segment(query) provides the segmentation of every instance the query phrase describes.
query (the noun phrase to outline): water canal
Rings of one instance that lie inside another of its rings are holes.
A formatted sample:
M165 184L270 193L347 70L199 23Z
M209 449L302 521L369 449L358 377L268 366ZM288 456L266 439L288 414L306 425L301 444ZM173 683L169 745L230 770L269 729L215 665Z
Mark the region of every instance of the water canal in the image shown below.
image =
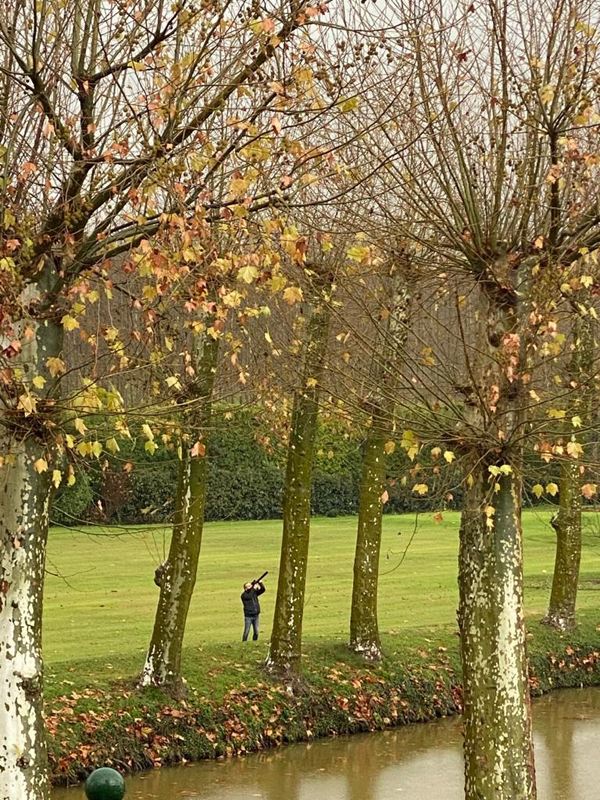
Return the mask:
M287 746L242 758L166 768L128 778L126 800L180 800L185 797L200 800L239 800L253 798L269 800L421 800L425 797L443 800L463 800L460 719L445 719L437 722L403 727L384 732L343 737ZM538 800L582 800L600 796L600 689L558 691L534 702L535 747L538 782ZM53 790L52 800L78 800L83 797L82 787Z

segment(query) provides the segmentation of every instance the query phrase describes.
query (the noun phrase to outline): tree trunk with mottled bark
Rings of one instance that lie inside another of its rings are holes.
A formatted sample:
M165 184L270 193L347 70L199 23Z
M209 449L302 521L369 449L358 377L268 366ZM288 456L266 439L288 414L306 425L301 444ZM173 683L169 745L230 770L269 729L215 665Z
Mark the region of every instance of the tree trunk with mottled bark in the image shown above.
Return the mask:
M47 359L61 356L63 337L62 329L52 314L43 319L27 318L15 324L14 339L21 339L22 351L10 361L10 367L23 369L23 391L33 391L37 399L37 408L26 413L18 404L18 398L5 395L0 398L0 691L0 800L45 800L49 793L43 707L42 618L43 593L50 506L53 492L53 470L59 468L52 423L53 403L59 391L59 381L47 371ZM53 263L49 260L35 284L31 284L22 295L23 306L37 309L45 299L45 293L56 277ZM47 383L38 391L32 388L32 379L37 376L43 377Z
M398 370L407 335L411 286L408 274L394 275L394 287L391 306L388 310L388 323L380 351L376 356L376 364L372 378L374 385L371 406L371 423L364 443L359 502L358 530L355 554L350 626L350 647L370 661L381 659L381 646L378 623L377 606L379 567L382 528L383 494L385 488L387 459L386 445L392 434L394 406L395 374Z
M582 507L581 488L581 478L578 464L566 462L561 465L561 475L559 483L559 508L550 521L557 536L554 572L548 613L542 621L548 625L562 631L572 630L576 623L575 615L581 556L582 528L581 511Z
M522 511L522 440L525 421L522 375L527 373L529 336L528 329L531 271L536 262L532 257L510 273L517 290L492 278L482 284L484 304L478 317L480 347L469 364L471 387L466 406L467 435L463 443L464 496L461 518L459 556L459 623L463 672L465 800L536 800L536 790L523 602ZM499 259L490 275L506 274ZM478 444L470 444L470 431L477 431Z
M139 681L141 686L152 685L163 687L178 695L183 689L181 663L183 643L188 612L195 585L202 538L206 492L206 477L207 463L206 436L212 412L212 394L218 354L218 340L205 332L196 338L195 382L188 387L185 397L186 404L191 405L191 410L187 412L189 437L192 441L183 441L176 496L174 522L168 558L157 572L160 591L153 632L144 668ZM190 446L198 436L204 436L204 442L195 450Z
M556 534L556 548L554 572L548 611L542 622L561 631L572 630L576 625L576 604L579 580L582 538L582 478L579 462L565 459L561 465L561 474L559 484L559 507L551 522ZM574 348L569 377L572 385L578 385L578 394L569 416L579 416L582 426L586 428L593 423L590 403L594 348L594 335L590 316L580 317L575 329ZM584 446L589 443L589 436L573 433L570 440Z
M536 797L523 604L521 505L521 485L518 476L502 476L499 480L500 490L493 495L495 513L489 517L489 477L485 464L479 463L472 468L473 486L465 493L460 532L459 577L459 621L463 670L464 717L465 800L532 800Z
M270 648L267 664L268 668L278 673L296 672L299 667L301 655L302 627L309 542L312 475L318 416L319 383L323 370L330 325L330 309L326 303L314 307L308 320L305 342L305 357L301 377L301 385L295 393L288 449L283 501L283 533L277 594Z
M381 645L378 625L377 604L382 522L382 499L386 478L386 460L385 445L389 437L381 430L372 430L368 434L364 445L359 503L358 529L355 555L350 627L350 647L371 661L381 659Z

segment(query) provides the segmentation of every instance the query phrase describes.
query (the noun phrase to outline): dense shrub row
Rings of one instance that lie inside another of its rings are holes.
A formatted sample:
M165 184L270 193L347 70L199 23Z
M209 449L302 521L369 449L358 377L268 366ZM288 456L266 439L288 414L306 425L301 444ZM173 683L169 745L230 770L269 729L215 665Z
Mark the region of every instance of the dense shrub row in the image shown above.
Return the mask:
M79 470L74 486L60 489L54 505L53 522L63 525L93 521L128 524L170 521L173 512L178 463L176 449L160 447L153 455L146 453L144 437L131 441L121 441L118 456L107 456L108 468L102 468L99 461ZM285 448L280 444L269 442L268 428L249 408L236 413L232 419L219 421L209 438L206 520L237 520L279 518L282 512L282 494L285 466ZM312 496L313 514L331 516L357 513L361 466L361 436L352 436L338 421L321 421L318 437ZM389 458L388 500L383 509L388 513L438 510L442 507L459 508L461 503L460 475L457 465L444 463L437 476L428 475L429 492L423 498L413 491L413 485L420 481L419 475L402 480L412 466L402 448L398 447ZM427 459L422 452L418 458L427 474ZM129 473L122 466L129 462L134 465ZM548 468L547 480L555 479Z

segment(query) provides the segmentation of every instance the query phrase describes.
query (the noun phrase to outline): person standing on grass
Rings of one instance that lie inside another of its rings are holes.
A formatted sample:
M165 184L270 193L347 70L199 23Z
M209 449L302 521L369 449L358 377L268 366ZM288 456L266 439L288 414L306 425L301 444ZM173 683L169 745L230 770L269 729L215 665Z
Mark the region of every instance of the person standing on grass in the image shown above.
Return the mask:
M259 595L263 594L266 590L262 581L252 583L248 583L244 584L244 590L241 596L244 611L245 625L244 623L243 641L247 641L251 626L253 629L253 640L258 640L259 628L260 604L258 599Z

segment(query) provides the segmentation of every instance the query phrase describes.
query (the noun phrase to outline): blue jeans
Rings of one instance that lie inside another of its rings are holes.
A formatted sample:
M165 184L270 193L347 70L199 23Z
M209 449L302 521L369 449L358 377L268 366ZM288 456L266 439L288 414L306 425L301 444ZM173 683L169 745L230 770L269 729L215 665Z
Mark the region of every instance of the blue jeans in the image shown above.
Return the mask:
M257 640L259 632L259 616L257 615L255 616L245 616L245 621L243 637L242 641L247 641L248 637L251 627L253 628L253 640Z

